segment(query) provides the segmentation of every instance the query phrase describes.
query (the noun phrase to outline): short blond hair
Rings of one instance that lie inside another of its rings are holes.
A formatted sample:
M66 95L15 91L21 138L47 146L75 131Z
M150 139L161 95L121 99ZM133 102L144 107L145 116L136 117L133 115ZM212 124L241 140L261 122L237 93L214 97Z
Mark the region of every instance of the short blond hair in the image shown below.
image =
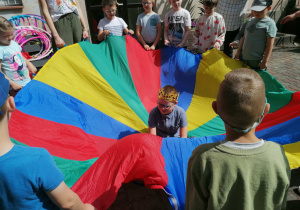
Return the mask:
M266 101L265 90L265 86L264 82L258 73L253 70L242 68L230 72L226 75L219 88L217 99L218 114L229 124L238 128L245 129L254 124L260 117L262 113L265 106Z
M8 32L8 31L13 29L13 25L5 18L2 16L0 16L0 33L7 32Z

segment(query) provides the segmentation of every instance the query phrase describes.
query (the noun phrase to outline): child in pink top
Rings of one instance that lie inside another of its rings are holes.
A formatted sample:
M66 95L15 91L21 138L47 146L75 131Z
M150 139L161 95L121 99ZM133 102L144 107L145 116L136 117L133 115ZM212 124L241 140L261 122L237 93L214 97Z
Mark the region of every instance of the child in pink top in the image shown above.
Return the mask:
M219 0L204 0L203 2L205 13L204 15L200 16L198 20L197 21L195 30L193 34L194 37L193 48L197 53L203 53L212 47L217 48L215 49L220 49L224 41L225 33L226 33L225 24L223 17L219 14L215 12L214 11L217 5L218 1Z

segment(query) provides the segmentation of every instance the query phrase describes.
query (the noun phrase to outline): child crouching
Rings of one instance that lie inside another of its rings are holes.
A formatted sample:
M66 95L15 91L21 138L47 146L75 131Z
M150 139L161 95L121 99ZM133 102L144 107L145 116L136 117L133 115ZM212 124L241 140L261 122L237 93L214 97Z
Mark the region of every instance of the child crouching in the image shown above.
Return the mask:
M149 133L155 135L163 137L178 137L187 138L187 119L185 111L181 107L177 106L179 94L176 89L176 88L170 85L166 85L166 86L160 89L157 102L157 107L153 108L150 113L148 122L149 128Z

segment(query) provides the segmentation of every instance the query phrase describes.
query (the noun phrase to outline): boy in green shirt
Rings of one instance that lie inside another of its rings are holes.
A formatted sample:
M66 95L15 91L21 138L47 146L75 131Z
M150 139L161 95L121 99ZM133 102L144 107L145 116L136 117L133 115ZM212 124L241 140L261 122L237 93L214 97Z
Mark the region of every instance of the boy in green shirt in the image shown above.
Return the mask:
M249 69L238 69L228 73L220 86L216 101L213 102L212 106L214 110L225 123L226 136L224 140L216 143L200 145L194 150L192 155L189 160L187 172L185 210L194 209L216 210L235 209L241 210L245 209L285 209L290 177L290 168L282 146L276 143L262 140L257 138L255 134L255 129L269 111L270 107L266 100L264 82L258 73Z

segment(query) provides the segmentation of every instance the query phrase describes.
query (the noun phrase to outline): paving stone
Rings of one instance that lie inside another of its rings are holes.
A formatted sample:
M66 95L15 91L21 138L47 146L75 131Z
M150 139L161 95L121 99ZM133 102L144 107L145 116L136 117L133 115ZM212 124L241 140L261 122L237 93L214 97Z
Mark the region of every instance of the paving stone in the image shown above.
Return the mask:
M300 74L300 47L295 47L291 46L293 47L274 47L273 51L270 58L268 65L268 69L270 69L269 73L275 77L282 85L288 89L290 87L292 88L291 91L300 91L300 80L299 82Z

